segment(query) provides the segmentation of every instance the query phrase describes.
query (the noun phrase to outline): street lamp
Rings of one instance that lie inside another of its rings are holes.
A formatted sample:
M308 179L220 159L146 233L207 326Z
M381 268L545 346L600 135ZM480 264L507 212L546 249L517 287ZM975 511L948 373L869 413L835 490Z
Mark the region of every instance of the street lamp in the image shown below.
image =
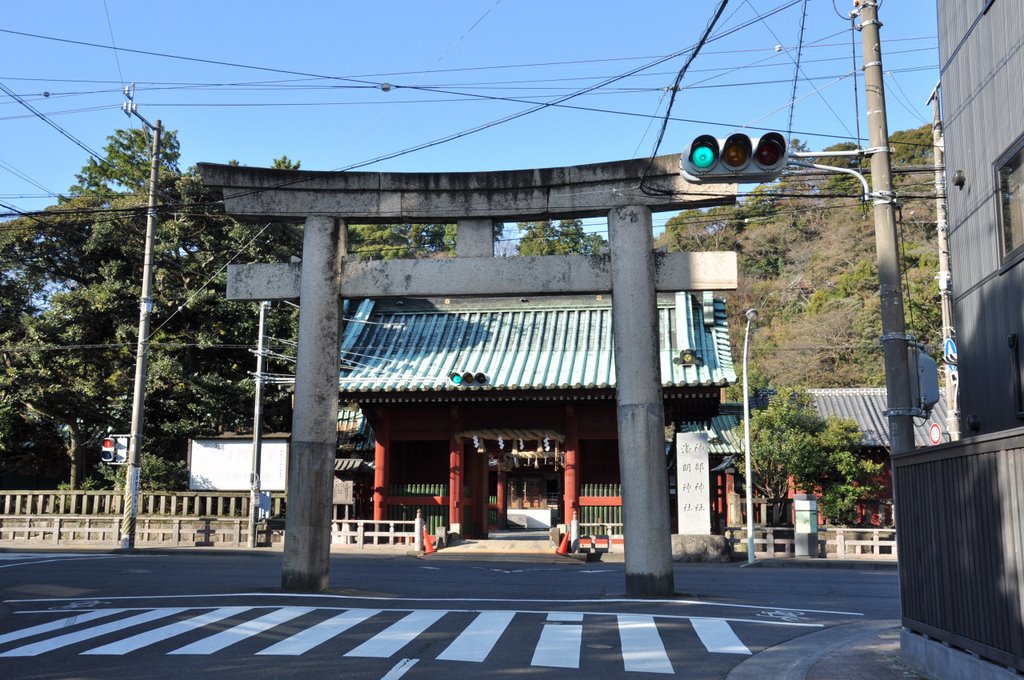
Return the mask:
M748 389L748 375L747 366L749 338L751 323L755 321L758 315L756 310L752 308L746 311L745 315L747 319L743 349L743 405L744 427L744 445L746 486L747 538L747 565L755 563L754 534L754 521L752 491L753 481L751 465L749 396Z

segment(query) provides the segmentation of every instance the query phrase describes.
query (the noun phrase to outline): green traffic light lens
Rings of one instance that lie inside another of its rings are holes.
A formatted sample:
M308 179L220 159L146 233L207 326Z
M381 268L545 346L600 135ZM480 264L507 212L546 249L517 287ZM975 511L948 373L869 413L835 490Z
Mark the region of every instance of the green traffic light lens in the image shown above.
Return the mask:
M459 385L463 383L462 375L458 373L452 373L450 377L451 382L456 385Z
M702 169L706 169L712 166L715 161L715 154L713 150L707 146L698 146L692 150L690 157L691 163L696 167Z

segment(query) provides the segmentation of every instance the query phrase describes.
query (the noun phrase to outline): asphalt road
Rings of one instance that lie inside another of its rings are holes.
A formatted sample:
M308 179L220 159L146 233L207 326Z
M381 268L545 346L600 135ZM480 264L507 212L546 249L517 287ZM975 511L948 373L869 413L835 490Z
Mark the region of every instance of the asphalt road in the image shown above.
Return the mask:
M742 568L738 565L677 565L675 598L637 600L625 598L623 564L584 563L546 556L478 560L418 558L404 555L337 555L331 560L331 592L315 596L280 593L281 554L207 551L139 552L132 554L0 551L0 678L161 678L233 676L264 677L419 679L451 677L626 678L674 675L686 678L723 678L737 665L778 644L827 628L866 620L899 618L896 571L801 568Z

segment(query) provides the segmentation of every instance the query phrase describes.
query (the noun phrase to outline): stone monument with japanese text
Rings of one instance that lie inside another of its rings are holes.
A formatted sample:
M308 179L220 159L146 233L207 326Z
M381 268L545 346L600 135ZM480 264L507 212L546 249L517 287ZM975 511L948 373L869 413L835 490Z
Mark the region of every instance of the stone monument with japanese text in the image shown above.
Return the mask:
M678 533L685 535L711 535L709 464L709 449L707 433L677 433L676 438L676 480Z

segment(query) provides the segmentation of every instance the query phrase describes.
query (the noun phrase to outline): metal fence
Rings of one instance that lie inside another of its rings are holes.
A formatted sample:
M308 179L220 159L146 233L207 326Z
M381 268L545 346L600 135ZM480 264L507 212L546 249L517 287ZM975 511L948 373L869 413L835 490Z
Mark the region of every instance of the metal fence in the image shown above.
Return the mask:
M1022 583L1024 569L1024 432L1022 428L893 456L894 484L899 506L897 518L900 541L900 571L903 624L908 629L1014 669L1024 672L1024 620Z

